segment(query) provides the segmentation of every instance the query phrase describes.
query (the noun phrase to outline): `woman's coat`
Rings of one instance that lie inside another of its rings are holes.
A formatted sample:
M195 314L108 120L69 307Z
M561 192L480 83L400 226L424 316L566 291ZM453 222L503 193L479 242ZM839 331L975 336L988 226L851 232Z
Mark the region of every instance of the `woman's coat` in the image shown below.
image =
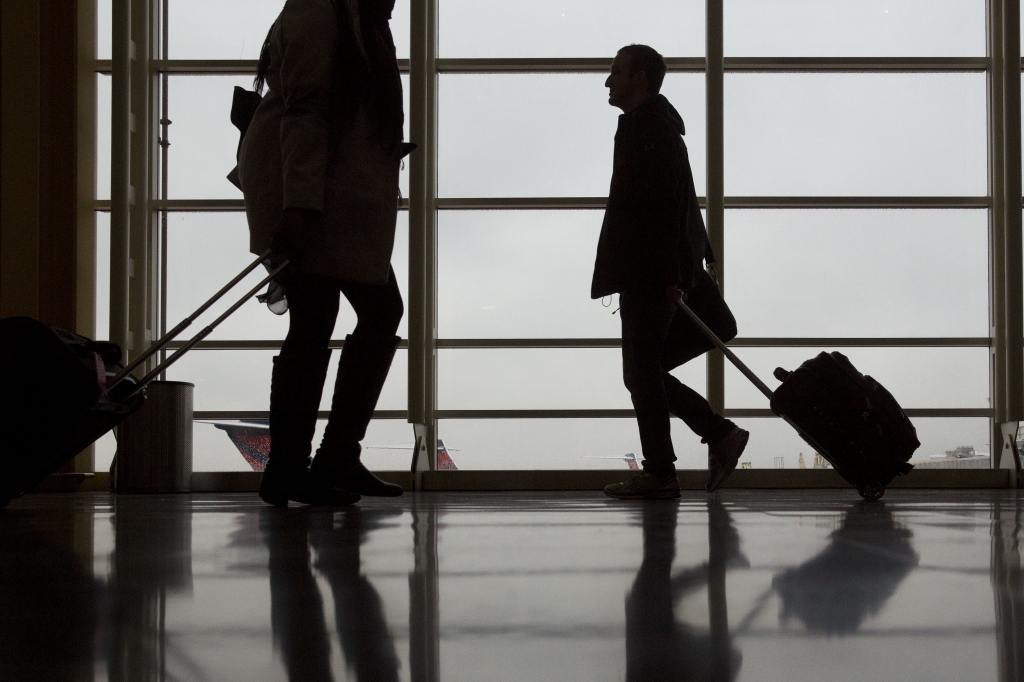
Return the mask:
M400 143L392 150L385 150L373 137L377 129L366 104L344 118L334 115L331 104L337 22L332 0L288 0L272 30L269 45L270 65L265 77L269 90L256 111L239 149L238 169L250 231L250 251L258 255L270 247L272 233L286 208L312 209L324 214L322 223L304 235L299 269L339 279L370 284L386 284L394 242L399 196Z

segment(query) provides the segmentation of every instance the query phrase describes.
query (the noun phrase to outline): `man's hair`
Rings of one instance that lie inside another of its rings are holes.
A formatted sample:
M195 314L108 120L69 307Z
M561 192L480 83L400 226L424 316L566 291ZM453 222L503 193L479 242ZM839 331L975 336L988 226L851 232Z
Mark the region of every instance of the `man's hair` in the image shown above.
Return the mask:
M628 54L630 58L630 76L642 70L646 75L648 83L648 93L653 94L659 93L667 71L667 67L662 55L648 45L632 44L619 49L619 54Z

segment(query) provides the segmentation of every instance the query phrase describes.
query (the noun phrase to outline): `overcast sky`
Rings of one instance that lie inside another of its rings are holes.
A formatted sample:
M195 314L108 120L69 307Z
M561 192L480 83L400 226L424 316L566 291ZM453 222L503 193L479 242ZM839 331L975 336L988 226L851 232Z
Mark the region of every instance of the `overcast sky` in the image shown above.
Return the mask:
M742 336L987 336L987 215L979 210L817 211L730 210L726 212L726 292ZM725 82L725 183L727 195L885 195L974 196L987 194L985 74L727 74ZM606 196L616 119L600 74L442 75L439 84L439 195L445 197ZM443 212L439 217L439 333L442 338L616 337L620 331L615 309L588 298L601 211ZM649 43L668 57L704 55L704 0L487 0L439 0L441 57L606 57L626 43ZM927 1L726 0L726 56L984 56L985 0ZM618 350L442 351L439 358L440 409L502 408L629 408ZM526 468L625 467L614 460L582 459L640 450L634 421L618 420L443 421L440 433L464 468ZM238 198L241 194L223 178L233 165L238 134L228 120L232 86L252 84L249 77L171 77L169 194L173 198ZM905 407L988 407L987 349L854 349L844 349L858 366L887 385ZM169 319L173 322L189 312L250 259L243 214L171 214L169 221ZM281 0L170 0L170 58L255 59ZM267 409L271 352L193 352L172 371L173 378L196 382L196 409ZM705 91L703 74L669 74L663 92L681 112L698 194L706 188ZM753 434L744 461L769 468L780 455L791 468L809 448L779 419L743 420ZM968 443L988 452L987 419L916 419L924 456ZM253 303L243 308L213 338L282 339L287 322ZM196 424L196 470L245 469L245 463L219 431ZM771 385L775 365L791 368L821 349L740 349L739 353ZM99 197L109 197L109 77L100 76L99 84ZM704 467L704 446L678 422L672 426L681 468ZM404 350L397 358L379 407L404 410L407 363ZM728 369L727 406L766 407L766 402L736 371ZM108 216L99 215L99 335L105 335ZM374 423L367 444L411 443L411 428L402 421ZM402 214L393 264L407 299L408 225ZM408 57L408 0L398 1L392 25L400 57ZM365 456L372 467L405 469L409 453L371 449ZM109 57L109 2L100 1L100 58ZM676 374L703 392L704 363L696 361ZM335 335L343 338L355 321L345 305Z

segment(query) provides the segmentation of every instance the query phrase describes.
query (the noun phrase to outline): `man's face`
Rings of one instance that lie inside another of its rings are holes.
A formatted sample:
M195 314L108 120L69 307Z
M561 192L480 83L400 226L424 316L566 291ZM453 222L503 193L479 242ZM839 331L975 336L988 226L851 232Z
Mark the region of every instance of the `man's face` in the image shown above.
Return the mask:
M609 89L609 105L623 108L645 97L647 88L646 75L642 70L631 74L631 56L627 53L618 53L612 64L611 72L604 85Z

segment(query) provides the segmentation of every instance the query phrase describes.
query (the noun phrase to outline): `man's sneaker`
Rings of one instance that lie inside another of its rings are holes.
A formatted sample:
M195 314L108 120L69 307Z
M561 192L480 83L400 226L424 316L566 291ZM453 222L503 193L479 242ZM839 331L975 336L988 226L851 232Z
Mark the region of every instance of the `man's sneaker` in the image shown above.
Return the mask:
M677 477L674 473L666 476L657 476L647 473L643 473L626 481L609 485L604 488L605 495L620 499L670 499L680 497L680 489Z
M749 432L738 427L734 427L728 434L710 446L709 469L709 477L706 489L711 492L719 488L726 478L735 470L740 456L745 448L749 438Z

